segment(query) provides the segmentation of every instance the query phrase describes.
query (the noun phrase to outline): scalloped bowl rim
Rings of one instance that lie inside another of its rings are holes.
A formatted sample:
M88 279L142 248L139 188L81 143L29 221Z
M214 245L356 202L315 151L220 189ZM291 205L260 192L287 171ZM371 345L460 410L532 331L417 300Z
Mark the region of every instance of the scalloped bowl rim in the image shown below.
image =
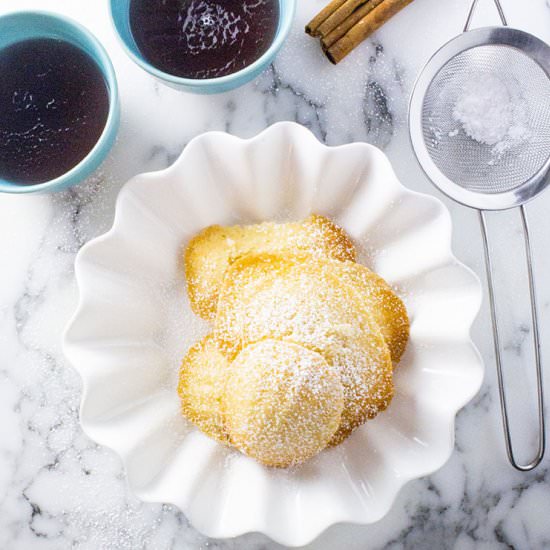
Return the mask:
M458 261L452 252L451 243L452 221L449 211L441 201L433 196L409 190L399 181L386 155L375 146L365 143L352 143L336 146L328 146L320 142L304 127L295 123L281 122L273 125L251 138L230 137L245 144L250 144L263 138L281 127L286 131L308 133L317 143L318 147L327 150L337 150L358 147L384 157L389 165L400 188L401 195L415 196L436 205L448 228L448 259L470 277L477 286L476 306L471 316L472 320L467 328L469 337L465 342L474 354L477 372L477 383L473 384L468 392L463 392L463 398L447 411L450 421L448 427L446 452L439 464L430 466L423 470L419 469L408 475L401 474L391 489L387 504L379 509L378 513L367 520L356 518L351 519L343 513L341 518L334 518L321 528L300 539L274 532L268 528L254 528L244 531L238 529L232 532L209 532L204 528L196 528L212 538L234 538L250 533L262 533L277 543L294 547L306 545L314 540L331 527L338 524L363 525L373 524L383 518L393 505L399 493L409 481L429 475L442 467L450 457L454 449L456 415L478 392L482 384L484 373L484 365L480 354L471 337L471 327L481 308L482 298L481 284L478 277L470 268ZM143 173L132 177L123 187L117 197L113 225L108 231L85 244L78 253L75 262L75 274L80 291L82 283L79 274L83 257L90 251L108 241L117 234L121 227L120 216L120 205L127 195L131 195L136 185L145 180L156 179L159 186L162 179L169 179L186 161L187 152L192 146L204 140L229 135L220 131L212 131L197 136L190 141L173 164L162 170ZM65 354L82 379L81 412L88 396L89 384L85 374L78 368L78 361L71 360L72 354L68 350L70 343L69 331L77 324L86 302L79 291L78 305L68 324L63 336L63 346ZM145 501L169 503L182 510L194 527L194 522L188 515L189 510L168 499L159 499L146 497ZM89 433L86 420L81 417L81 425L84 432L92 439L102 444L97 437ZM113 449L121 459L126 470L126 459ZM130 487L139 498L139 492Z

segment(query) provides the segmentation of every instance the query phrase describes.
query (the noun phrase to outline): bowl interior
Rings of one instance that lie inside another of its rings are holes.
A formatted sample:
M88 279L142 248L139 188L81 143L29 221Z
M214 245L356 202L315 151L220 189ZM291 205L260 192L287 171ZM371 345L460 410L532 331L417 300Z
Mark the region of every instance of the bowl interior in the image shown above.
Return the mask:
M51 38L65 41L77 47L86 53L96 64L104 77L109 97L109 111L103 132L99 139L88 155L69 171L55 179L43 183L31 185L24 185L0 178L0 191L15 193L28 193L59 190L79 182L92 172L102 161L110 149L116 136L119 117L118 90L115 72L107 53L95 37L86 29L74 21L63 16L37 11L31 12L17 12L0 17L0 50L16 43L31 39L42 38Z
M220 91L218 87L236 82L243 84L258 74L272 59L284 41L290 29L294 15L297 0L278 0L280 12L278 26L275 37L268 50L254 62L241 70L222 77L207 79L193 79L180 77L164 72L148 62L144 57L138 47L131 31L129 16L130 5L133 0L110 0L111 16L116 31L128 55L142 68L159 79L169 84L193 89L202 90L206 93L210 91Z
M222 538L257 530L286 545L303 545L335 522L370 523L382 518L405 482L441 467L453 450L455 413L480 389L483 367L468 334L481 303L480 281L451 255L451 219L443 205L435 199L408 191L399 183L384 153L363 143L331 148L321 145L307 130L290 122L275 125L250 141L219 133L208 133L193 140L176 163L165 171L136 177L120 192L114 226L110 232L83 247L75 264L80 293L80 306L66 334L65 353L85 381L80 421L91 438L116 450L124 461L130 486L143 500L174 503L182 509L195 527L213 537ZM331 217L348 232L358 247L359 261L369 266L389 281L406 303L411 321L411 342L395 373L396 396L388 410L356 431L347 441L297 468L281 471L267 468L208 439L182 417L176 390L180 362L188 347L209 329L192 313L186 295L182 250L196 233L208 225L300 220L313 212Z

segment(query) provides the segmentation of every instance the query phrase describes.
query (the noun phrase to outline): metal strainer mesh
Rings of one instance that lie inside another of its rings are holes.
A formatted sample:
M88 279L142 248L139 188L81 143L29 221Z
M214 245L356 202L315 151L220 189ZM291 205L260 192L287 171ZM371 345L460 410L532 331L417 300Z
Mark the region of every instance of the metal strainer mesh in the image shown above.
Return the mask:
M454 183L470 191L494 194L507 192L519 187L541 169L550 156L550 80L545 71L531 58L519 50L509 46L499 45L485 45L472 48L457 55L442 67L431 83L424 98L422 113L422 129L427 150L439 170ZM506 75L505 83L516 103L520 104L526 136L501 150L471 139L464 131L462 125L453 116L458 99L472 80L481 74Z

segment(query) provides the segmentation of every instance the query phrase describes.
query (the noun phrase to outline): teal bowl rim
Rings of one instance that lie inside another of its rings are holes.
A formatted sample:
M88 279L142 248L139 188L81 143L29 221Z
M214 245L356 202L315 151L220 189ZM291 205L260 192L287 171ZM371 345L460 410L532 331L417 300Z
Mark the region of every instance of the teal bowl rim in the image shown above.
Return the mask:
M253 77L257 71L261 71L272 59L281 47L289 34L294 18L297 4L297 0L278 0L280 5L286 7L285 13L279 19L279 23L275 37L269 48L255 61L251 64L238 71L225 76L207 79L195 79L176 76L158 69L143 57L135 54L119 31L113 12L113 5L121 0L109 0L109 10L111 21L117 36L127 55L144 70L159 79L178 86L205 90L216 87L226 85L243 78L242 84L247 82L246 78L249 74Z
M103 131L93 148L80 162L68 171L54 179L38 184L22 184L15 182L8 182L0 178L0 192L5 193L20 194L56 191L78 184L99 166L113 146L116 136L120 119L119 93L116 75L112 62L105 48L92 32L74 19L53 12L40 10L22 10L10 12L0 16L0 21L7 18L24 18L30 16L34 17L39 16L72 28L86 40L92 47L94 54L93 58L105 78L109 93L109 110ZM27 40L24 37L21 41Z

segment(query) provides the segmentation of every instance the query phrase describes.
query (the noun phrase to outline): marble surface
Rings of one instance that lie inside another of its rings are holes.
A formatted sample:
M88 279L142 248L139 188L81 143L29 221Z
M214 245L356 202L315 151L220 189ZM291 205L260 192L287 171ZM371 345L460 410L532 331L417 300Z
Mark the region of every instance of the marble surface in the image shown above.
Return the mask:
M469 0L417 0L336 68L322 57L316 42L303 34L303 25L327 0L300 0L293 33L272 67L252 83L240 90L213 97L185 95L158 84L127 59L116 40L108 19L107 1L65 0L3 0L0 13L26 8L50 9L73 17L89 27L106 46L115 64L121 88L122 123L118 141L109 159L87 182L62 194L41 196L0 196L0 548L8 550L97 549L274 549L278 546L255 533L231 541L208 540L193 529L182 514L170 506L141 503L128 491L119 459L110 451L94 444L82 434L78 421L80 379L61 354L61 335L78 299L73 270L74 256L83 244L110 227L117 190L133 175L169 165L192 137L206 130L224 130L246 138L279 119L301 122L329 145L358 140L373 143L385 149L403 183L416 190L437 194L418 168L409 144L406 121L407 101L415 76L432 51L462 29ZM310 546L317 549L435 548L439 549L550 548L550 455L532 474L514 472L505 459L498 404L488 307L486 302L472 334L487 364L486 380L480 394L457 416L456 451L445 467L432 476L407 484L389 514L375 526L334 526ZM517 419L513 424L518 442L526 447L533 443L534 432L531 334L518 213L502 213L489 216L492 243L496 256L507 380L514 391L510 401ZM550 258L546 252L550 238L549 193L527 207L533 230L543 346L550 331ZM453 215L455 253L483 277L483 259L476 213L446 201ZM550 42L550 3L546 0L502 0L510 23ZM497 22L489 0L483 0L476 24ZM550 350L544 345L543 359L550 360ZM546 384L550 389L550 368L546 369Z

